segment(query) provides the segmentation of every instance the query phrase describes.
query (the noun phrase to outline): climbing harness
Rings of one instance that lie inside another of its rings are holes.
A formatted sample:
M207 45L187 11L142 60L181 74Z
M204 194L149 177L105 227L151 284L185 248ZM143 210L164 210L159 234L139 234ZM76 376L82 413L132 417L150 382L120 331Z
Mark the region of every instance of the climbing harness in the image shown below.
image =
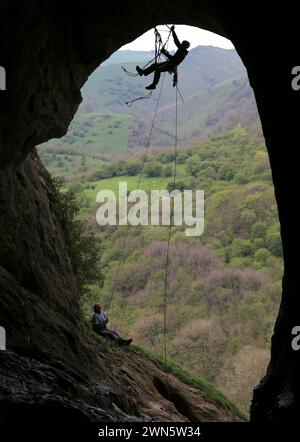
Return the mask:
M167 47L172 32L170 26L166 25L169 29L168 31L164 30L160 30L160 32L154 27L155 43L155 57L145 64L142 68L143 70L152 63L156 64L160 62L160 59L164 49ZM140 100L147 99L151 98L153 91L151 90L148 94L125 102L128 107L131 107L133 103ZM168 73L173 74L173 87L177 86L178 81L178 77L177 66ZM140 74L137 73L133 73L129 71L123 66L121 66L122 70L129 76L136 77ZM161 31L169 32L165 42L163 44L162 38L160 33Z
M161 55L162 51L168 43L170 37L171 31L166 31L170 33L169 34L167 38L165 43L163 44L161 36L157 28L154 28L155 42L155 54L154 58L153 58L142 67L142 69L144 69L149 66L152 62L157 63ZM124 68L124 66L121 66L121 67L125 73L129 76L136 77L140 74L137 73L133 73Z

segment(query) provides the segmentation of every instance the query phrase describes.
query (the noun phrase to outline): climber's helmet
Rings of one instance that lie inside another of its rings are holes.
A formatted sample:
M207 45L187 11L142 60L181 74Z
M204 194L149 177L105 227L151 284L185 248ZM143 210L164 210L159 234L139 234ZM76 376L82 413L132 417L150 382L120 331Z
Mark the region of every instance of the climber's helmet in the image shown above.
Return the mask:
M190 46L190 42L189 42L185 40L181 42L183 43L181 44L183 48L184 47L186 49L188 49Z

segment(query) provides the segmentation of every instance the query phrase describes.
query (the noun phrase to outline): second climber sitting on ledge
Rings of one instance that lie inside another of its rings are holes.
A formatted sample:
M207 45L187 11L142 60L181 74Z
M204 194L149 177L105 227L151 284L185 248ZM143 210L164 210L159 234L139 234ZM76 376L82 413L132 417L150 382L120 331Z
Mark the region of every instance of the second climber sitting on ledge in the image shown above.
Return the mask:
M92 319L92 325L94 332L95 332L99 335L105 338L115 342L120 345L129 345L132 341L132 339L125 340L116 332L107 328L106 325L108 321L108 319L102 310L101 306L99 304L95 304L94 307L94 313Z

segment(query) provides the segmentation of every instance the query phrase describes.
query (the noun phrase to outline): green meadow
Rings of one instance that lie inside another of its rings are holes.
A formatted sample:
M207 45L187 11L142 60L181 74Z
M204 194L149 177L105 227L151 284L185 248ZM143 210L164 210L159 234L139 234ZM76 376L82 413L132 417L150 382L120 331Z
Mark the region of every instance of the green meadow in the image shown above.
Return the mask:
M120 176L107 179L103 179L95 182L89 182L85 184L85 188L80 194L85 197L90 201L96 201L96 197L97 193L101 190L108 189L114 191L118 196L119 190L119 182L126 182L129 192L138 188L139 176ZM139 188L146 191L155 190L159 190L167 188L168 183L172 181L172 177L156 177L152 178L148 177L142 177Z

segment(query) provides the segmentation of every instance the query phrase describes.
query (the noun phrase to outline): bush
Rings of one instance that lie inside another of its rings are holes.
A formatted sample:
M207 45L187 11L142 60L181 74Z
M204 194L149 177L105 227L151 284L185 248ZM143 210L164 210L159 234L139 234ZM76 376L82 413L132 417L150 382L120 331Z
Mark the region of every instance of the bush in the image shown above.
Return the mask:
M149 177L158 177L162 175L162 167L159 163L155 162L147 162L144 168L144 173Z
M177 157L177 162L178 164L182 164L186 162L185 161L189 158L189 155L186 153L179 153Z
M235 172L231 166L227 165L223 165L220 169L218 175L218 179L220 180L229 181L233 179L235 174Z
M140 163L136 161L131 161L133 162L128 162L124 167L123 171L125 175L134 176L138 175L140 173L141 169L141 165Z
M183 191L185 187L185 183L181 181L179 181L175 183L173 182L169 182L167 185L167 189L170 193L171 192L176 189L181 191L181 192Z
M238 184L245 184L249 182L249 177L244 173L237 173L234 178L234 182Z
M216 170L212 167L210 166L205 169L201 171L201 176L202 176L206 178L211 179L213 180L217 178L217 174Z
M202 290L205 302L209 312L212 312L224 314L224 309L234 309L244 300L249 299L252 293L261 289L267 282L267 278L264 274L251 269L243 270L228 267L223 269L218 269L212 270L202 284Z
M269 250L265 248L261 248L257 250L256 249L254 256L255 261L256 261L262 264L266 265L267 263L268 257L269 259L270 254Z
M181 328L180 333L173 339L171 346L172 346L171 355L174 355L179 361L184 362L187 357L189 358L189 362L194 372L200 372L209 380L213 382L218 374L222 366L221 362L223 358L223 354L226 346L226 336L220 325L215 321L211 319L195 319L185 326Z
M266 247L265 246L265 240L262 238L255 238L253 242L254 246L255 251L256 250L262 248Z
M162 154L161 154L159 158L160 162L164 164L174 162L175 158L175 153L173 152L166 152Z
M103 277L98 266L100 256L102 249L102 245L101 240L92 233L87 231L85 225L77 218L80 208L80 206L75 194L72 190L62 191L63 181L58 178L51 178L49 174L47 178L52 192L52 202L54 210L61 222L65 237L66 245L71 267L76 277L77 285L80 294L83 295L87 290L87 286L96 281L103 283Z
M246 268L251 266L252 262L252 258L250 257L235 257L230 261L230 265L233 267L238 268Z
M239 239L235 239L232 244L232 257L249 256L253 255L253 245L250 240Z
M169 177L173 175L173 170L171 166L167 166L163 168L162 172L162 176L165 177Z
M195 177L197 177L201 167L200 161L198 156L195 155L191 157L186 161L186 169L189 174Z
M107 178L111 178L114 176L113 171L108 168L104 168L106 169L102 169L94 173L90 178L91 181L96 181Z
M264 222L258 221L251 227L251 232L252 238L264 238L267 228L266 224Z
M145 267L141 264L133 263L126 263L121 267L119 271L118 278L115 285L117 291L125 295L129 295L137 290L140 290L144 288L147 280L148 272Z
M267 233L266 241L266 245L268 249L269 249L273 256L280 257L282 256L282 244L281 237L279 231L272 230Z

